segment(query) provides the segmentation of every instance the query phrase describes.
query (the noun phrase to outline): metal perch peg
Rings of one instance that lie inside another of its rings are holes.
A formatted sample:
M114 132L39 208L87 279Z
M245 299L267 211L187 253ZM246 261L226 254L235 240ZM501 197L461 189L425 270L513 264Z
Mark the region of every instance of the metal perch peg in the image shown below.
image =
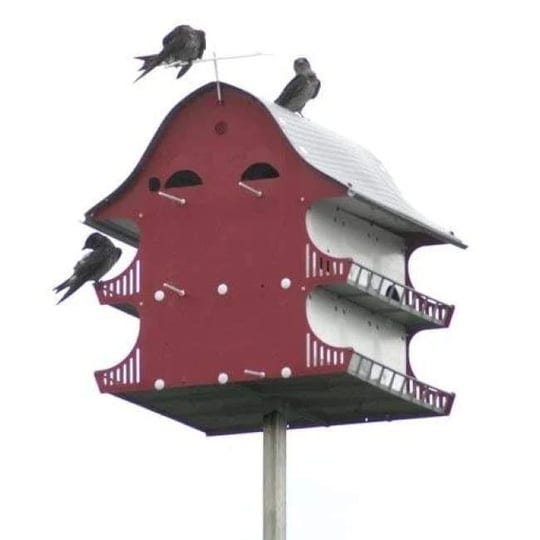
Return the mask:
M163 197L176 202L180 205L182 206L186 204L186 199L184 198L177 197L173 195L166 193L162 191L158 191L157 194Z
M181 289L174 286L168 283L163 283L163 287L164 287L174 292L179 296L182 297L186 295L186 293L184 289Z
M252 375L260 378L264 378L266 377L266 373L263 371L259 371L248 369L244 369L244 373L248 375Z
M241 187L252 193L258 197L263 197L263 192L252 187L248 185L241 181L239 181L238 184Z

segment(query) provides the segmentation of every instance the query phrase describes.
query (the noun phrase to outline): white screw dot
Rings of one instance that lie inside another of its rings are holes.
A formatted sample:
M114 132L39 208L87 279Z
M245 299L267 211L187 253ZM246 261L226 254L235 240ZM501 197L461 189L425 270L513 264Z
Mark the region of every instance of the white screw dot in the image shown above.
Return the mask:
M220 373L218 376L218 382L221 384L225 384L227 383L229 378L227 374L228 373Z
M143 213L139 213L138 216L140 218L144 217L143 216Z
M223 295L227 294L228 290L228 287L224 282L217 287L217 290L218 294Z
M154 299L159 302L163 301L165 299L165 295L164 291L160 290L156 290L154 294Z
M165 386L165 383L163 379L156 379L154 383L154 388L159 391L159 390L163 390Z
M291 285L291 280L288 278L286 277L281 280L281 287L284 289L288 289Z
M283 367L281 371L281 374L283 378L288 378L292 375L292 371L291 368L287 367Z

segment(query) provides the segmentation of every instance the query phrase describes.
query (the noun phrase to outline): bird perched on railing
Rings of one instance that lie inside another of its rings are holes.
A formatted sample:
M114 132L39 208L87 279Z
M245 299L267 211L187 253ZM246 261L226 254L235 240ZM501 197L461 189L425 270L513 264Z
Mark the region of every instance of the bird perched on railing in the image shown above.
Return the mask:
M316 74L312 70L309 61L305 58L297 58L294 62L294 68L296 75L287 85L275 102L277 104L288 109L293 112L297 112L302 115L302 110L308 101L316 97L320 89L321 83Z
M106 237L97 232L91 234L87 239L82 249L91 249L92 251L84 256L75 266L73 273L69 278L53 289L57 293L68 287L68 290L58 302L59 304L80 288L85 282L90 281L97 282L117 261L120 257L122 252L120 248L115 247L113 243Z
M163 48L158 54L136 57L144 62L140 70L144 72L137 78L135 82L146 75L157 66L171 64L177 62L185 62L178 73L177 78L181 77L189 70L192 65L194 60L202 58L204 52L206 47L205 33L201 30L197 30L188 25L180 25L175 28L162 39Z

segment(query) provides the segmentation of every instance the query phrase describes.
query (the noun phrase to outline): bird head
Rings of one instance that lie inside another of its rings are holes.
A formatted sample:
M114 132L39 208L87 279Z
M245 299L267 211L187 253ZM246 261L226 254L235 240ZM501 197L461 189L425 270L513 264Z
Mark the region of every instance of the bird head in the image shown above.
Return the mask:
M82 249L91 249L93 250L102 247L109 246L111 243L109 239L99 233L95 232L88 236Z
M309 62L306 58L302 57L298 58L294 61L294 69L296 74L306 74L310 72L311 71L311 67Z

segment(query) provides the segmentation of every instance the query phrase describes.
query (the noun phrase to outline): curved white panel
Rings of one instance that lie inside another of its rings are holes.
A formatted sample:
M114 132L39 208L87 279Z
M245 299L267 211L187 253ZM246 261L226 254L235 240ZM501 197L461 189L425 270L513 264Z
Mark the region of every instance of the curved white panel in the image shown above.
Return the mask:
M361 307L346 301L321 288L317 288L308 295L306 306L308 322L313 333L323 342L334 347L351 347L357 352L401 372L406 372L406 343L404 327L384 317L378 316Z
M311 240L316 247L322 252L337 258L351 258L355 261L398 282L405 283L405 243L402 238L364 220L339 207L339 199L324 199L314 203L306 213L306 227Z

